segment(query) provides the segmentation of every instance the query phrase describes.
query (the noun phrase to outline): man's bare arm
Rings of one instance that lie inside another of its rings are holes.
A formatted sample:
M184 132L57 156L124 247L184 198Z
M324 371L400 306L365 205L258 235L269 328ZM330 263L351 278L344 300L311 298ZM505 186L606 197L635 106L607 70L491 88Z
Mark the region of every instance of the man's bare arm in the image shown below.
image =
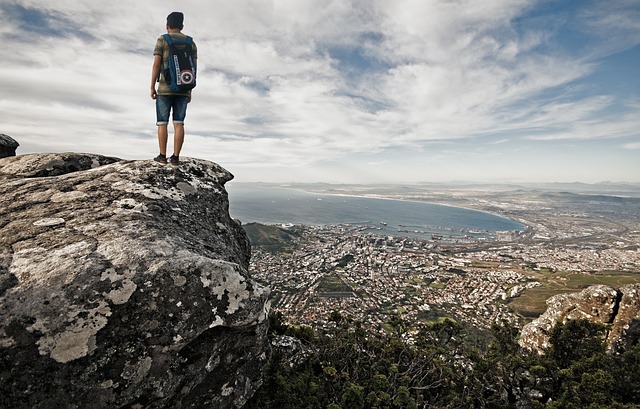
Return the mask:
M158 55L154 55L154 59L151 76L150 95L152 99L156 99L157 94L156 87L156 83L159 77L162 63L162 56Z

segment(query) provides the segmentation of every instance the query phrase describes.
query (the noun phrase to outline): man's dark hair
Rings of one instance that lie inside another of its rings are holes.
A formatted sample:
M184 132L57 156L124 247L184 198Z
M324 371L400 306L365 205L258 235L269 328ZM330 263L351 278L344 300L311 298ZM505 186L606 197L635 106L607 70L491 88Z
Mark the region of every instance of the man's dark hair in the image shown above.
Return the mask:
M183 26L184 16L182 12L171 12L167 17L167 25L172 29L183 29Z

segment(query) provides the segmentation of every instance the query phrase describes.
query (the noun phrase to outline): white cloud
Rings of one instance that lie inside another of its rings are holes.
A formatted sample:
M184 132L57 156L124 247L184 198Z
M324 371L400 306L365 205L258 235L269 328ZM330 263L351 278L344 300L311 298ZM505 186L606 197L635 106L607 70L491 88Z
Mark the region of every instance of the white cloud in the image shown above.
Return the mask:
M598 53L566 52L555 43L559 22L542 25L517 23L539 4L533 0L442 1L438 0L375 1L353 0L202 2L187 0L178 6L185 14L185 32L195 37L199 53L199 79L187 117L186 155L203 157L240 167L254 165L273 167L308 166L357 154L382 152L391 147L418 149L430 141L482 140L482 136L500 134L500 141L515 135L524 140L588 139L622 138L637 135L638 121L632 113L638 99L621 99L613 94L594 93L579 83L599 70L598 58L640 43L640 29L630 20L639 9L626 1L589 4L573 23L587 22L597 37ZM105 3L71 0L56 4L44 0L18 1L0 7L0 32L6 37L9 59L0 66L0 115L4 120L2 132L11 134L33 150L85 150L125 157L150 157L156 149L154 104L148 95L153 45L175 3L165 0L151 3L116 0ZM39 20L41 27L31 27L19 17Z

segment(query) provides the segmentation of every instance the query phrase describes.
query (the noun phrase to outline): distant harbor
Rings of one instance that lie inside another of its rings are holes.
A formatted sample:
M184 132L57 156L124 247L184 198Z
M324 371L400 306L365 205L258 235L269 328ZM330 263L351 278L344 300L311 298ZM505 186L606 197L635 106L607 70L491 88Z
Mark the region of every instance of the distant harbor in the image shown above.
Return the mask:
M515 221L489 213L463 208L420 202L310 193L290 188L230 183L227 187L229 194L231 216L246 224L253 222L268 224L288 225L297 224L323 226L327 225L348 224L359 226L365 226L382 235L393 236L402 236L433 240L493 237L496 232L525 230L525 226Z

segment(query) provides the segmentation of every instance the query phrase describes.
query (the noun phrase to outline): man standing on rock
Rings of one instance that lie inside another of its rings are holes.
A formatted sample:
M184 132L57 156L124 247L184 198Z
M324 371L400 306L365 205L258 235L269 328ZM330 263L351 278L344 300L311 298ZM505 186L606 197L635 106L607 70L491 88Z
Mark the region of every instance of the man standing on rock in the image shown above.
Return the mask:
M164 36L160 36L157 40L154 51L154 59L151 78L150 96L156 101L156 109L158 132L158 138L160 153L154 160L163 164L169 163L173 165L179 165L179 156L184 140L184 122L187 106L191 99L191 90L185 91L175 91L171 89L165 77L165 71L167 67L169 55L169 45ZM166 26L167 32L172 40L185 40L189 37L182 33L184 16L182 12L173 12L167 16ZM166 153L168 138L168 126L170 110L173 112L174 138L173 154L167 159ZM192 41L193 58L197 60L197 52L196 45ZM158 88L156 91L156 82L158 82Z

